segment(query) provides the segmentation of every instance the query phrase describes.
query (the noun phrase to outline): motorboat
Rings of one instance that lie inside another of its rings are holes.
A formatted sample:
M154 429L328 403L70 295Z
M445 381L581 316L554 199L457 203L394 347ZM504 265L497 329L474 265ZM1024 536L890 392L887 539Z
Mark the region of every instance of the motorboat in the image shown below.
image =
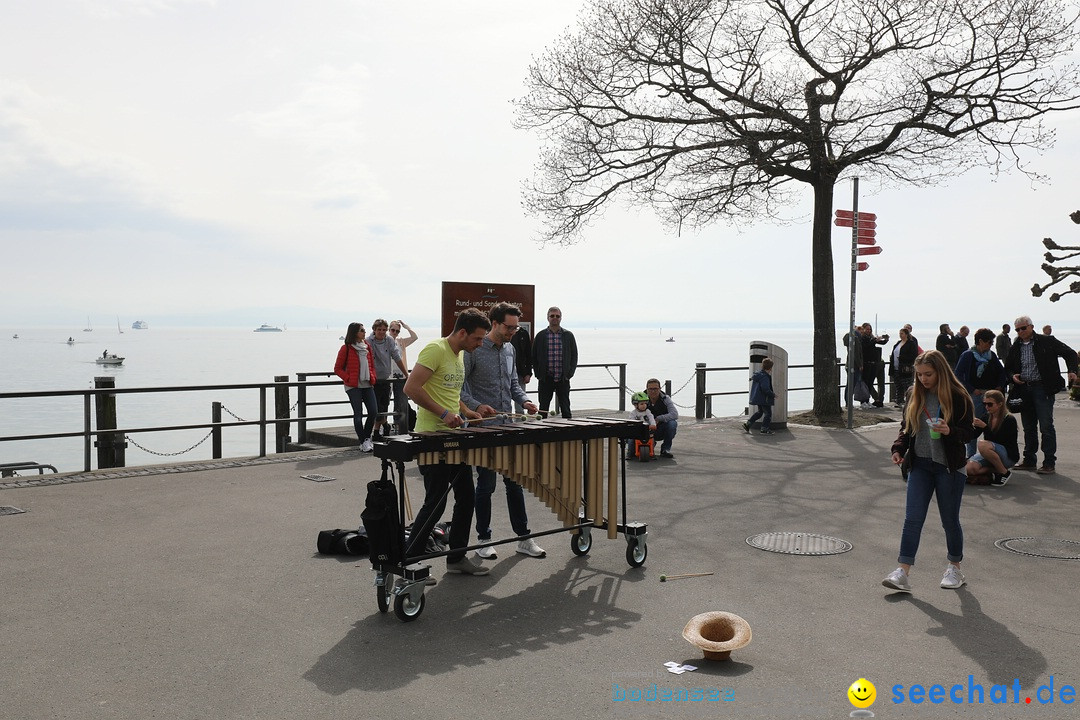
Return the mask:
M260 327L255 329L254 332L282 332L282 329L278 327L266 324L262 324Z
M102 365L110 365L115 366L120 365L124 362L125 358L112 354L108 354L107 350L103 355L95 359L95 363Z
M148 329L148 324L146 321L138 320L131 325L132 329L140 330L144 330Z
M13 335L13 339L18 339L19 337L19 335L17 333Z
M668 343L675 342L675 338L673 336L666 339L665 342L670 342Z
M69 345L74 345L75 343L74 338L69 336L69 337L66 342Z

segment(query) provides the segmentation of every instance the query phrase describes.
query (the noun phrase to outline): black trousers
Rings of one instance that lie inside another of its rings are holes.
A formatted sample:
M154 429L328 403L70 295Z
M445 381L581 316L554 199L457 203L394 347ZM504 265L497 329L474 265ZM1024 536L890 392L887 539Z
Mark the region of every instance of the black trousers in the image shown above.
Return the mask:
M557 397L558 405L563 418L571 419L570 392L570 383L568 378L553 380L549 377L538 378L538 403L540 410L546 412L549 408L553 394Z

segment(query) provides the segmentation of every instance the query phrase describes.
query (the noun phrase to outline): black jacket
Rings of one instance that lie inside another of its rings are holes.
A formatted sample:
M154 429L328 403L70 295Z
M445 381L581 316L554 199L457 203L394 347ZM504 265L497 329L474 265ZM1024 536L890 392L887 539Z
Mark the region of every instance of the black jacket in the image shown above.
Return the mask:
M968 393L959 394L954 393L952 397L953 410L964 409L958 418L954 415L948 424L950 432L942 435L943 445L949 469L954 472L963 468L966 463L965 444L973 439L976 433L973 424L973 409ZM907 452L912 445L913 435L908 433L906 425L902 425L897 438L890 451L903 455L902 468L906 474L912 464L914 453ZM924 424L919 431L928 430L928 426Z
M1048 397L1064 389L1066 384L1059 367L1058 358L1064 359L1069 372L1078 373L1078 356L1074 350L1053 336L1034 334L1032 338L1034 358L1042 381L1042 386ZM1005 368L1010 382L1012 382L1012 376L1021 372L1021 350L1024 343L1018 340L1013 345L1005 362Z

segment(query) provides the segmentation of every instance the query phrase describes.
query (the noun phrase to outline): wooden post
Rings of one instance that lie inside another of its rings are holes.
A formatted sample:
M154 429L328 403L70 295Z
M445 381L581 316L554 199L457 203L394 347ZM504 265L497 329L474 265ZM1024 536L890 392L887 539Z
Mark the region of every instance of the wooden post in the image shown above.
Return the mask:
M297 442L302 444L307 442L307 389L305 385L301 384L297 389L298 400L297 411L298 415L297 430ZM297 379L299 383L305 383L307 380L307 374L303 373L297 373Z
M626 364L624 363L619 364L619 412L626 412L626 394L623 389L627 389L626 378Z
M116 405L116 396L112 393L100 393L95 396L95 404L98 435L95 444L97 448L98 468L125 467L125 452L126 442L117 433L100 433L104 430L115 430L117 426ZM95 389L115 389L115 377L95 377Z
M696 385L695 416L697 420L701 420L705 419L706 415L705 397L706 393L706 382L705 363L695 363Z
M212 444L212 459L220 459L222 456L222 428L216 425L212 430L211 434ZM212 403L212 416L211 421L214 423L221 423L221 414L222 404L216 401Z
M275 425L275 452L284 453L290 440L289 433L290 421L290 398L288 385L277 385L275 389L275 417L278 421ZM289 376L274 376L275 383L289 383Z

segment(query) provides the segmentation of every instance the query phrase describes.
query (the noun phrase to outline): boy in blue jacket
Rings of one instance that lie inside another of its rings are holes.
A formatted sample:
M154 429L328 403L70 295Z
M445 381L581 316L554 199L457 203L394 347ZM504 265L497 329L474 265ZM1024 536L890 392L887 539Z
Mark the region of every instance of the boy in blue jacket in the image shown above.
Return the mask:
M772 386L771 371L773 364L772 358L766 358L762 361L761 369L753 375L749 400L750 404L755 405L758 409L743 426L746 433L750 434L752 424L760 418L762 419L760 434L765 435L775 434L771 428L772 410L775 399L775 393Z

